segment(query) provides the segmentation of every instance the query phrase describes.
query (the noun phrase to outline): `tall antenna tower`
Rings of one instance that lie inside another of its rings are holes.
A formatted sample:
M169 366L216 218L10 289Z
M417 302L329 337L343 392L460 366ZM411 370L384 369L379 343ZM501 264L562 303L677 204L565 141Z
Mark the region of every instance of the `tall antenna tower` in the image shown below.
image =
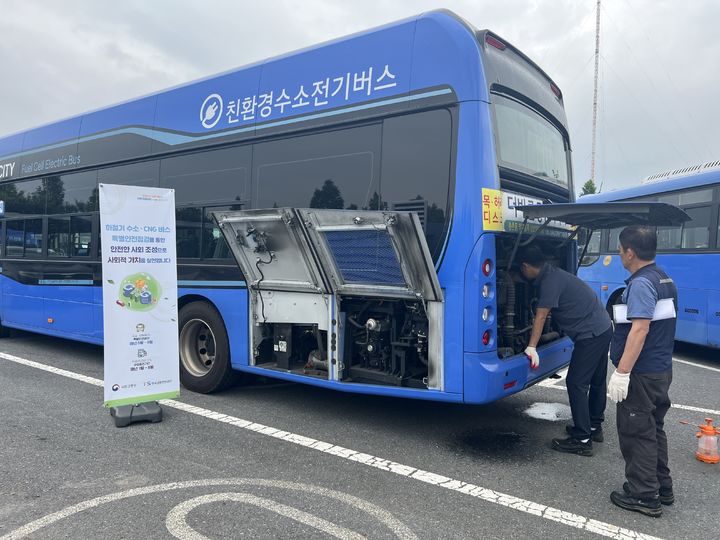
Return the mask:
M596 173L596 141L597 119L598 97L598 84L599 62L600 32L600 8L601 0L597 0L596 15L596 30L595 53L594 85L593 102L592 136L591 165L591 172L590 179L594 184Z

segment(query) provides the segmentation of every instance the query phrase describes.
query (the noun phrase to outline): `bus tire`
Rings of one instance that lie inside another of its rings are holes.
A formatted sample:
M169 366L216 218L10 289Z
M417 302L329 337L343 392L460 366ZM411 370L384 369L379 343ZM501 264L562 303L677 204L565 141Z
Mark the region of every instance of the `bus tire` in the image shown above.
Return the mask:
M197 393L211 393L227 388L236 382L239 374L231 368L228 335L222 318L214 306L202 301L194 301L180 308L178 325L179 333L180 380L184 387Z
M5 338L10 336L10 329L7 327L2 325L1 321L0 323L0 338Z

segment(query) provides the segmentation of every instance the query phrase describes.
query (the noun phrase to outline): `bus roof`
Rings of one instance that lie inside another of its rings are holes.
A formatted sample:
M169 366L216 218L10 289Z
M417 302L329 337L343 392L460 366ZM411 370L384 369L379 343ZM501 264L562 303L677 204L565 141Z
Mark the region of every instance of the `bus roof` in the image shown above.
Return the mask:
M593 203L624 200L637 198L655 194L681 190L720 183L720 169L715 168L707 171L685 176L659 181L645 183L635 187L580 197L577 203Z
M337 117L337 110L380 108L388 104L412 108L425 98L452 102L478 100L488 101L488 90L483 76L482 61L475 29L450 11L438 10L331 41L115 105L0 138L0 163L17 160L11 176L4 176L4 180L50 173L63 169L89 166L160 154L182 147L226 143L231 136L244 139L272 126L292 124L298 118Z

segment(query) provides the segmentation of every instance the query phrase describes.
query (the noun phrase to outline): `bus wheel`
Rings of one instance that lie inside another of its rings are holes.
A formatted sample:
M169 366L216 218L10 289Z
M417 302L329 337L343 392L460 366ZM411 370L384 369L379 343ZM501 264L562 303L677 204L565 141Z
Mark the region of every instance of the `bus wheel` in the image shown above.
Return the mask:
M179 316L179 334L180 380L185 388L200 393L211 393L228 387L236 381L237 373L231 368L228 337L222 318L216 309L205 301L192 302L181 308Z
M11 336L10 335L10 330L9 328L4 326L0 323L0 338L3 338Z

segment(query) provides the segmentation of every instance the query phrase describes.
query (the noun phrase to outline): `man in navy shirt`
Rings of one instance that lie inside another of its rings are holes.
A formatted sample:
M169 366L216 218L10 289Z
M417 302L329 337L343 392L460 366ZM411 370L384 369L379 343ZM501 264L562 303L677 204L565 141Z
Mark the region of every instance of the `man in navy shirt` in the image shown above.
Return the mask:
M608 349L612 334L612 325L606 310L590 287L576 276L545 262L544 254L537 246L531 245L520 253L518 258L522 275L538 287L538 302L531 335L525 352L535 369L539 366L540 358L536 348L542 334L546 319L551 312L554 323L575 343L567 375L566 384L574 426L567 426L568 437L552 439L552 448L558 451L587 456L593 456L592 442L603 442L602 425L606 403L606 385Z
M617 424L620 447L625 463L625 481L622 491L611 492L611 501L618 507L656 517L662 514L661 504L673 504L674 498L668 462L667 438L664 429L664 417L671 404L668 393L672 378L672 356L676 323L677 289L672 279L655 264L657 240L655 231L649 227L629 226L622 231L619 238L621 263L631 274L621 300L626 310L625 317L616 316L615 334L612 339L610 357L616 368L610 379L608 389L611 399L617 403Z

